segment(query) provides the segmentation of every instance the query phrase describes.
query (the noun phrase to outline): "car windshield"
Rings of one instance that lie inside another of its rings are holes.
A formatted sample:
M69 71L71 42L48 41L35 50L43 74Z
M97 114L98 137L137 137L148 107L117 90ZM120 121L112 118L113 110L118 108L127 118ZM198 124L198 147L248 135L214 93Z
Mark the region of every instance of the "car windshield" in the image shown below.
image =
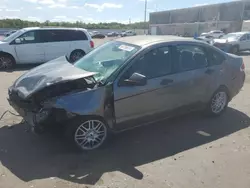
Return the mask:
M83 70L91 72L96 72L97 74L93 77L98 81L106 82L104 81L115 71L121 66L125 63L125 61L137 52L141 47L134 45L117 41L110 41L98 47L89 53L75 63L74 65L79 68Z
M238 39L244 34L231 33L229 34L227 34L222 37L222 39L230 39L228 38L234 39Z
M15 39L23 33L21 30L17 30L17 31L11 34L7 37L6 37L1 41L6 42L10 42Z

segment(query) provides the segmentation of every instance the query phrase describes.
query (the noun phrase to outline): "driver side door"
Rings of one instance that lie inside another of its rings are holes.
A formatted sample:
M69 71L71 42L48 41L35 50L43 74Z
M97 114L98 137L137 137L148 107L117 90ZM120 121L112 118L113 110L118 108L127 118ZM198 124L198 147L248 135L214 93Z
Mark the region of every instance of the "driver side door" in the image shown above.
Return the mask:
M36 30L32 31L29 31L25 33L20 36L10 44L13 45L16 53L17 59L18 62L23 64L27 63L31 64L36 63L43 63L45 59L44 43L41 42L40 37L40 32Z
M177 107L176 100L178 100L179 94L175 91L174 84L174 75L172 74L171 49L167 46L163 46L151 50L143 55L138 57L134 60L129 68L125 71L114 85L114 103L117 128L119 130L124 129L157 120L162 119L162 117L166 117L166 112L173 109ZM134 73L138 73L145 76L147 79L147 83L142 86L130 86L122 85L122 81L128 79Z

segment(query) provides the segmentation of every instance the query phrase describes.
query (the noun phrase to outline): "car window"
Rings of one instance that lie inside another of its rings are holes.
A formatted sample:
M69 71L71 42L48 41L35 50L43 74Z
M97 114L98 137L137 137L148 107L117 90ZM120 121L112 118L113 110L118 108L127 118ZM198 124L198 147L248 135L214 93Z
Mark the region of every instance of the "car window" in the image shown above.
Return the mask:
M83 31L72 30L71 32L69 29L68 34L68 35L70 39L68 40L75 41L84 40L88 40L87 36L86 35Z
M171 63L170 52L169 47L160 47L162 48L155 49L149 52L142 57L132 65L126 73L125 72L124 78L127 79L135 72L141 74L145 76L149 79L163 76L171 73Z
M205 52L203 48L199 46L193 45L177 45L175 49L174 47L174 57L175 61L174 66L173 68L175 72L180 72L192 70L206 67L207 65L208 67L208 60Z
M45 42L57 42L70 41L71 39L70 37L70 33L68 31L64 30L43 30L41 31L42 35L42 40Z
M247 34L246 37L247 40L250 40L250 34Z
M209 58L209 62L211 66L215 65L219 65L223 63L222 62L225 60L225 56L219 52L211 48L208 49Z
M242 41L247 40L247 35L246 34L244 35L239 39Z
M38 43L40 42L39 37L39 32L37 31L29 31L25 33L17 38L18 40L19 38L22 44Z

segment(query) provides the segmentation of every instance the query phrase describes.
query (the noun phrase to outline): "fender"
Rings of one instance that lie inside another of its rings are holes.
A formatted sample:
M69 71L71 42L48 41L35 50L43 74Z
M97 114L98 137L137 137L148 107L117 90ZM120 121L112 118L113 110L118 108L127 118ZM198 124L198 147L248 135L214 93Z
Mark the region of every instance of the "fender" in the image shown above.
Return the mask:
M76 93L66 95L58 98L53 102L52 107L58 109L62 109L73 114L83 116L98 116L103 118L107 122L110 127L110 128L114 128L115 120L114 106L113 89L113 84L109 84L109 85L98 87L91 89L87 89L87 90Z

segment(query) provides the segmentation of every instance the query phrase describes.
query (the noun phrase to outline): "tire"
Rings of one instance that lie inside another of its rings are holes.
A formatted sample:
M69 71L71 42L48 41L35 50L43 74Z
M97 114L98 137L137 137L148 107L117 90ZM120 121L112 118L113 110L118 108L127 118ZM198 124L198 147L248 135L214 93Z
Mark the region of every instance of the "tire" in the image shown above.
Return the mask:
M7 54L1 54L0 57L0 70L9 70L14 68L16 63L15 60L11 55Z
M75 145L78 150L83 151L88 151L95 150L103 146L107 141L109 137L110 133L109 127L108 127L107 123L102 120L101 119L101 118L92 117L90 118L78 118L71 120L70 121L66 127L66 136L68 137L69 141Z
M86 53L82 50L73 50L75 51L71 52L70 57L70 62L74 63L75 62L83 57Z
M233 54L237 54L239 51L239 47L237 46L233 46L231 49L231 53Z
M219 88L213 95L210 100L207 106L206 113L211 116L219 116L224 113L227 108L229 100L229 97L228 92L226 88Z

